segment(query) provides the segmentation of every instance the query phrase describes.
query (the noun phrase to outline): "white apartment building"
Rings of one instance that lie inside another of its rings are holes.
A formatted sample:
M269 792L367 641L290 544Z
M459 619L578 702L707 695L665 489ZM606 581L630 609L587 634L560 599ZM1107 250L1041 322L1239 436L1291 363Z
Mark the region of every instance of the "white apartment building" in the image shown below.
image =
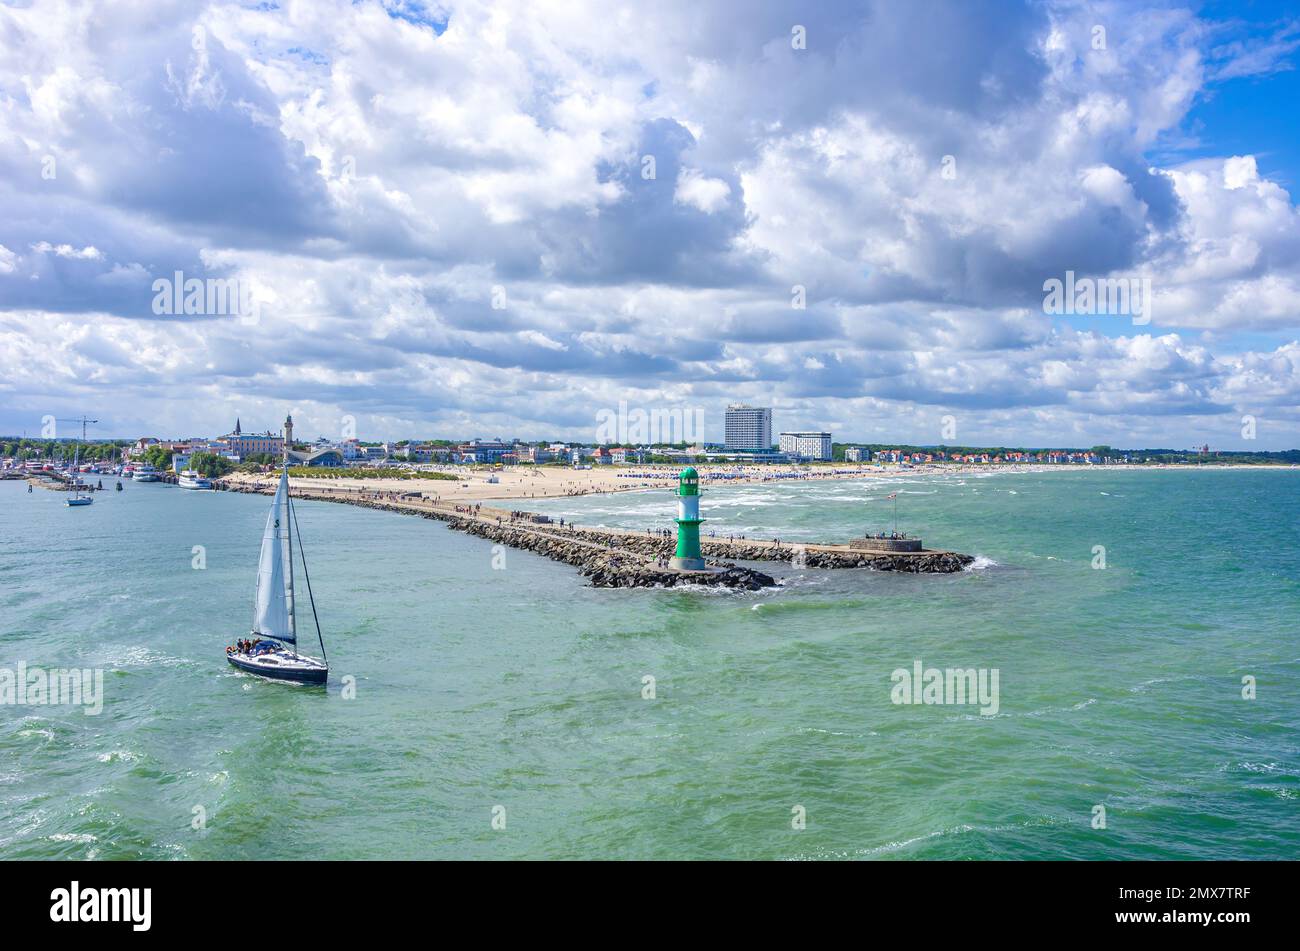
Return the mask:
M832 435L827 432L787 432L779 434L779 451L793 458L824 461L830 461L832 457Z
M753 407L741 404L735 404L727 406L724 428L724 445L727 450L769 451L772 443L771 416L771 408Z

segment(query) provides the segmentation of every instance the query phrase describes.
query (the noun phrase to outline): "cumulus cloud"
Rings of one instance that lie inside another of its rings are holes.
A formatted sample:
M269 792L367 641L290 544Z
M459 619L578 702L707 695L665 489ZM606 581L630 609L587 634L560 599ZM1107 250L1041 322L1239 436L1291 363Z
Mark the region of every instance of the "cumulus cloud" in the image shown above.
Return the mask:
M68 244L53 245L45 241L41 241L31 245L31 249L39 254L53 254L59 257L77 260L103 260L103 254L97 248L90 246L78 249Z
M683 169L678 178L674 199L678 203L690 205L707 214L711 214L724 205L730 192L730 187L724 180L705 177L698 169Z
M108 12L42 0L0 10L0 387L7 395L0 428L32 428L27 416L108 403L121 409L120 431L213 432L235 415L273 425L287 411L324 433L352 414L365 435L590 435L596 408L627 402L704 407L718 438L722 406L739 398L776 404L780 426L838 426L837 437L933 441L943 412L962 412L964 433L1005 442L1192 444L1251 411L1273 447L1299 442L1300 218L1291 197L1250 152L1179 154L1189 109L1221 83L1283 71L1298 45L1292 25L1249 31L1172 6L1048 3L658 4L652 9L566 3L447 2L436 8L338 0L282 5L116 1ZM1149 278L1156 296L1152 325L1043 314L1043 281L1065 275ZM235 278L256 292L261 320L153 314L151 284L178 272L201 279ZM806 27L806 49L790 44L793 23ZM1095 25L1112 24L1099 48Z

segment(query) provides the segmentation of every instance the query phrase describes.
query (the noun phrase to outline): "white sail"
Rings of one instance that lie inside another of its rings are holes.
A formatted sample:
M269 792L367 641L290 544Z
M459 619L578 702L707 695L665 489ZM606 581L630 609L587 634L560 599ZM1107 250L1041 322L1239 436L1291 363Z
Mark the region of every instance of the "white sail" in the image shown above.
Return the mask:
M254 633L293 643L295 639L292 611L292 591L286 584L285 546L288 540L288 475L283 473L264 530L260 555L255 604Z

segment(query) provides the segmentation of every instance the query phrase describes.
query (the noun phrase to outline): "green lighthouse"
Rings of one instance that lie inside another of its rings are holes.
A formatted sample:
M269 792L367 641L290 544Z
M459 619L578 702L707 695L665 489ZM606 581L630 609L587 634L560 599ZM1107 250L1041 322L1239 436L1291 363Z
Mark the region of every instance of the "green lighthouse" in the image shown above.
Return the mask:
M670 563L673 568L680 570L702 571L707 569L701 553L699 537L699 526L702 520L699 516L699 480L697 472L693 467L686 467L679 476L678 497L678 515L675 521L678 526L678 536L675 554Z

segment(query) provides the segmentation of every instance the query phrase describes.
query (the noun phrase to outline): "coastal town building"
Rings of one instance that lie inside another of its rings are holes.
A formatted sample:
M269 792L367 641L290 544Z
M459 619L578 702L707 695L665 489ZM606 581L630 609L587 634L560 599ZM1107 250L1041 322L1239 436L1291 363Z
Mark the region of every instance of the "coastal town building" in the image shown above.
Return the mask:
M767 451L772 449L771 408L753 407L742 404L732 404L727 407L724 422L724 447L729 450Z
M864 447L850 447L845 450L845 461L850 462L868 462L871 458L871 451Z
M453 454L455 462L466 463L494 463L500 461L506 461L502 458L508 454L513 455L513 444L502 441L484 441L476 439L457 446Z
M451 462L456 450L449 445L429 444L413 444L409 443L395 451L395 455L410 462L423 464L444 463Z
M832 437L830 432L784 432L779 434L779 451L794 459L821 461L830 461L832 457Z
M285 440L283 436L273 434L269 431L261 434L249 434L242 431L241 421L237 418L236 425L232 432L218 438L214 442L222 447L222 453L244 461L252 456L260 454L280 459L284 451Z
M538 464L548 462L555 458L555 453L553 449L549 448L519 445L515 449L517 461Z

